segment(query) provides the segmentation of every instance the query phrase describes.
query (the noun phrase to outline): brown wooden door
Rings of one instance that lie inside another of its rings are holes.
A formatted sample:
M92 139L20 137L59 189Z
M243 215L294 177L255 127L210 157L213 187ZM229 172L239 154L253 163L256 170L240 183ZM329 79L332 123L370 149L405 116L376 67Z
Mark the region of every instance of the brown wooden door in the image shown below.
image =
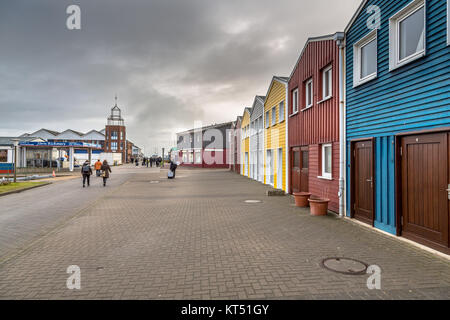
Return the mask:
M357 141L353 145L353 181L352 185L353 205L353 217L366 223L373 225L374 219L374 178L373 155L373 140Z
M402 235L416 241L448 247L449 243L449 202L447 189L449 184L448 133L438 133L407 136L401 138L401 180L402 212Z
M303 192L308 192L309 190L309 148L307 147L302 147L300 151L300 191Z
M291 153L291 162L292 166L291 175L291 189L292 193L300 192L300 148L292 148Z

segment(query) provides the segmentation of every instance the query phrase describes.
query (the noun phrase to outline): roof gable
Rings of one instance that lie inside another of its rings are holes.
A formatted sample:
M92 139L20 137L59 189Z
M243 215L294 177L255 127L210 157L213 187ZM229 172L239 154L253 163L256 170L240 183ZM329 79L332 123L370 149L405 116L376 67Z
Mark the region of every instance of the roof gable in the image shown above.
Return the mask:
M270 84L269 88L265 97L264 104L265 104L275 82L278 82L283 85L287 88L288 84L288 82L289 78L285 77L273 76L273 77Z
M38 137L45 139L45 140L50 139L54 139L59 133L60 132L53 131L46 129L43 128L33 133L29 134L29 136Z
M369 0L362 0L362 1L358 8L350 20L348 24L344 30L345 33L349 32L348 31L354 23L366 5L368 1Z
M291 79L297 68L300 61L309 45L313 42L316 42L325 41L343 39L344 37L344 33L340 32L335 32L337 33L316 37L310 37L306 42L294 66L288 79L288 81Z
M69 139L76 140L81 138L83 134L70 129L68 129L56 136L57 139Z

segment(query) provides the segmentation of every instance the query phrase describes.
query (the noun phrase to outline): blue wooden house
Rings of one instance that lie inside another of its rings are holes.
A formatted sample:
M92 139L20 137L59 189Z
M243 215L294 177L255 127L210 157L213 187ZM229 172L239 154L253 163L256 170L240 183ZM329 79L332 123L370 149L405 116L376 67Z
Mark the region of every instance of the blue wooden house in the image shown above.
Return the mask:
M450 172L449 167L450 147L450 59L449 12L450 0L367 0L362 3L345 30L346 36L345 45L346 117L347 215L387 232L407 238L450 254L449 243Z

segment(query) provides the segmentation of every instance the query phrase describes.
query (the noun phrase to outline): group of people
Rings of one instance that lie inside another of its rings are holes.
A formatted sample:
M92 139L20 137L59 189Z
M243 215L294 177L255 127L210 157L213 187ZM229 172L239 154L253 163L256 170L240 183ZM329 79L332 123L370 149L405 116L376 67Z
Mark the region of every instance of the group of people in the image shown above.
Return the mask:
M155 158L153 157L145 157L143 158L142 159L142 166L153 167L153 164L155 164L157 168L158 167L160 166L162 162L162 158L160 157ZM132 163L134 162L136 166L139 166L139 158L135 158L137 159L132 159Z
M98 159L96 163L95 163L94 167L96 171L96 176L98 177L102 177L103 179L103 185L105 188L107 180L110 177L111 169L106 159L105 161L104 159L103 163L99 160ZM86 181L88 188L90 185L90 176L93 174L92 169L88 160L86 160L82 166L81 168L81 172L83 180L83 189L86 185Z

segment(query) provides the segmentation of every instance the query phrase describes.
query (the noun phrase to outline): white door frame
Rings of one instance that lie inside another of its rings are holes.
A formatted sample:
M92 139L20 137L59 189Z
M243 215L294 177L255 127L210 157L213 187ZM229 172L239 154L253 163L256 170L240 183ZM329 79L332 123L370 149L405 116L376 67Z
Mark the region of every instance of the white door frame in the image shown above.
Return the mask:
M277 189L283 189L282 180L283 172L282 167L283 169L283 157L282 153L283 149L282 148L278 148L277 151Z

